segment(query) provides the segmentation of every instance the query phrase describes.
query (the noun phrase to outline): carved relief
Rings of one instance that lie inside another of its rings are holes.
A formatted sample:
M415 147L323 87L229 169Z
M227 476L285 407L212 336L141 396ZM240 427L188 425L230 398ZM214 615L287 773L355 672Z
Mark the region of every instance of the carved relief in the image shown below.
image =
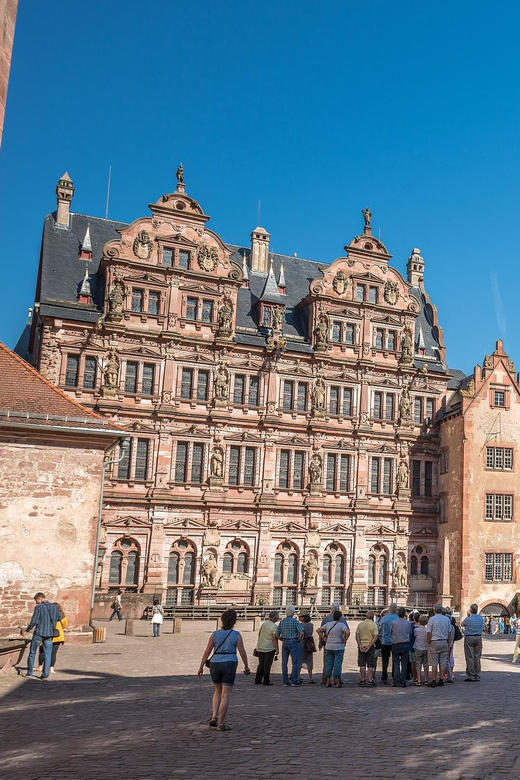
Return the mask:
M139 258L145 260L149 259L153 250L153 243L148 232L143 229L138 234L134 240L133 245L133 253Z
M106 362L103 369L104 387L111 389L117 389L119 385L119 370L120 366L119 361L115 352L111 350L108 354Z
M306 545L309 547L319 547L321 542L320 536L317 531L309 531L306 536Z
M201 269L206 272L212 272L216 267L218 259L218 253L216 247L211 247L206 244L202 244L199 248L198 253L198 264Z
M407 463L402 459L399 464L397 477L398 487L406 489L409 487L409 469Z
M282 306L273 307L272 314L272 327L273 331L282 331L285 318L285 308Z
M317 584L317 577L319 569L317 561L314 555L310 554L307 560L303 566L303 584L305 588L311 587L315 587Z
M218 445L213 448L210 460L210 468L211 476L219 478L223 478L224 464L224 453L222 448Z
M400 557L396 559L396 561L393 578L394 586L398 588L407 587L407 567L403 559Z
M213 587L214 589L217 585L217 576L218 570L216 562L214 555L210 555L202 565L202 587L205 588Z
M309 467L310 480L312 484L321 484L322 478L322 457L317 453L313 453Z
M232 321L234 309L232 301L228 296L225 296L218 314L218 336L225 337L229 337L232 333Z
M346 292L347 286L347 282L348 278L343 271L339 270L333 280L333 287L338 295L342 295Z
M108 295L108 304L107 321L116 323L121 321L123 317L125 294L125 286L120 280L116 280L110 287Z
M314 329L315 349L318 351L325 351L328 347L328 317L323 312L319 316Z
M229 373L225 365L222 361L218 366L215 373L215 396L218 401L227 401L229 394Z
M322 377L318 377L314 386L312 394L312 405L313 411L321 412L325 410L326 393L324 381Z
M408 365L413 363L414 355L412 338L408 328L403 331L401 343L401 351L400 364Z
M399 412L400 422L409 422L411 419L411 402L410 393L408 385L403 388L401 396L399 408Z
M385 283L384 290L384 298L386 302L392 305L396 304L400 296L398 284L394 281L389 280Z

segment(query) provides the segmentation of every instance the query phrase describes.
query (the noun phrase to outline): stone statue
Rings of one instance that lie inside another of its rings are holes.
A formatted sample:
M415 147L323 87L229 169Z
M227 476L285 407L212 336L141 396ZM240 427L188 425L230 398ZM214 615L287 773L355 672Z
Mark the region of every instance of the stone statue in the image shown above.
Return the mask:
M325 411L325 402L326 398L325 385L323 379L320 377L318 377L314 386L313 391L313 409L316 411Z
M108 359L104 367L103 372L105 386L109 388L117 388L119 383L119 362L115 353L111 351L108 356Z
M224 462L224 454L222 448L219 446L215 446L212 452L210 460L210 468L211 476L219 478L223 478Z
M311 555L305 563L303 567L303 581L304 587L315 587L317 583L317 576L319 569L317 562L314 556Z
M310 477L311 483L321 483L322 479L322 460L319 454L315 453L312 456L311 461L309 467Z
M183 165L181 162L179 165L176 173L177 179L178 184L183 184L185 183L184 176L184 172Z
M122 319L124 310L124 287L122 283L117 280L111 287L108 296L108 314L107 319L111 321L118 321Z
M226 367L224 363L220 363L216 369L215 382L215 395L218 400L227 400L229 396L229 375Z
M394 585L397 587L407 587L407 568L405 563L400 559L398 559L395 566L394 575Z
M409 469L405 461L401 460L399 464L398 471L397 479L399 488L407 489L409 485Z
M328 325L326 316L323 314L321 314L318 319L316 325L314 329L315 347L318 349L326 349L328 342Z
M222 305L219 311L218 320L218 329L219 335L231 333L232 327L232 320L234 308L231 299L226 296L223 300Z
M281 331L283 326L284 320L284 307L278 306L273 308L272 315L272 329L276 331Z
M401 421L409 421L411 418L411 401L409 387L405 386L402 391L401 396L399 408L399 413Z
M202 569L202 587L217 587L217 574L218 570L216 562L214 555L210 555L203 564Z
M401 356L400 363L412 363L414 357L413 348L413 344L412 339L408 330L404 331L401 343Z
M369 208L369 207L366 208L361 210L364 218L365 226L366 228L371 226L371 212Z

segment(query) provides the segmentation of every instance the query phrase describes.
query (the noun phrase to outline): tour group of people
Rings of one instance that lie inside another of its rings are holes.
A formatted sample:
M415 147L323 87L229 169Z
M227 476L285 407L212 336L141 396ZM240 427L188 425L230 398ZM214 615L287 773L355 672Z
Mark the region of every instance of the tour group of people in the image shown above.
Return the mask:
M407 614L405 608L392 604L377 617L370 609L357 626L355 632L360 687L376 688L377 663L381 659L380 684L404 688L409 684L437 688L454 682L454 644L463 638L466 667L465 682L479 682L481 677L482 636L485 628L484 617L478 614L478 604L473 604L459 627L449 609L437 604L431 617L413 610ZM342 666L346 645L351 633L348 623L336 602L317 628L317 647L310 613L304 612L297 617L295 607L287 606L283 620L275 609L261 625L253 655L258 658L255 680L256 685L272 686L271 667L281 651L283 687L304 685L303 670L307 672L307 684L314 684L314 654L323 648L323 663L320 673L320 683L328 687L343 687ZM237 619L236 611L228 608L221 617L221 627L210 636L198 670L198 677L202 677L205 667L209 668L214 687L210 725L220 731L230 730L225 720L236 675L239 654L244 664L244 674L250 675L249 662L241 634L234 629Z

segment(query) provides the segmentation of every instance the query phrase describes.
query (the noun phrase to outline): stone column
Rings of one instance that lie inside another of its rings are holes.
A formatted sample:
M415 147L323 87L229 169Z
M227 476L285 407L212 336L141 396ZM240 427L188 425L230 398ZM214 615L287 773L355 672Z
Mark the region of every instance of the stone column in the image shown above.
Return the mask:
M444 606L451 606L453 596L450 593L451 589L450 576L450 557L449 540L447 536L445 536L443 544L442 571L442 595L440 595L440 603Z
M147 567L147 572L143 590L144 593L151 593L158 592L162 595L165 589L164 574L164 543L165 539L164 518L159 517L155 514L152 521Z

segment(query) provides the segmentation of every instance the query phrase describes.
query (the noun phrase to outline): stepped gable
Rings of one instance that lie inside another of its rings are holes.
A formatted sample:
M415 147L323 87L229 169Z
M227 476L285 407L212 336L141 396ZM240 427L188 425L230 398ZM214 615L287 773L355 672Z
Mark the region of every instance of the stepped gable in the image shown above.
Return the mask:
M123 433L123 429L71 399L67 394L55 386L21 358L0 342L0 424L5 425L11 423L36 425L44 427L81 428L90 431L114 436Z

